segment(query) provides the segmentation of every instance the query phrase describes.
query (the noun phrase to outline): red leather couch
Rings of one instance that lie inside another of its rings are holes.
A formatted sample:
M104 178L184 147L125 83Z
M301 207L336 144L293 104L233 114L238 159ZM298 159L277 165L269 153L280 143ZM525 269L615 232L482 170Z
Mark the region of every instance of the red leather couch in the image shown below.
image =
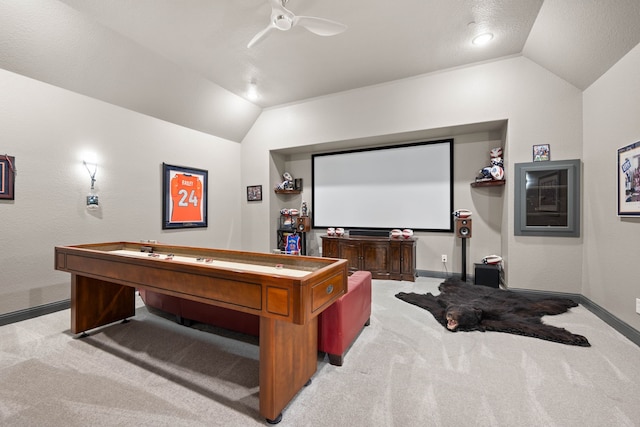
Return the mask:
M371 286L372 274L367 271L357 271L348 278L347 293L340 298L318 316L318 350L327 353L331 364L341 366L346 352L364 327L370 324L371 306ZM146 305L175 315L178 322L182 324L188 324L193 321L217 326L222 328L255 336L259 336L259 316L227 309L150 291L140 290L140 294Z

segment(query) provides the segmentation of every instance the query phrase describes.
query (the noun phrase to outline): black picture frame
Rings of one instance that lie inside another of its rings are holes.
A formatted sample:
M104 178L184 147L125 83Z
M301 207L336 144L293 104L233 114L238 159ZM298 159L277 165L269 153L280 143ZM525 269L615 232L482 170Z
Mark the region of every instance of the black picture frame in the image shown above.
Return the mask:
M262 201L262 185L253 185L251 186L247 186L247 201Z
M640 216L640 141L617 149L617 168L618 172L617 185L618 196L617 211L618 216L623 217L625 216L634 217Z
M4 154L6 155L0 155L0 200L14 200L15 196L14 192L15 188L15 157Z
M163 210L162 229L196 228L208 226L208 170L172 165L163 163Z

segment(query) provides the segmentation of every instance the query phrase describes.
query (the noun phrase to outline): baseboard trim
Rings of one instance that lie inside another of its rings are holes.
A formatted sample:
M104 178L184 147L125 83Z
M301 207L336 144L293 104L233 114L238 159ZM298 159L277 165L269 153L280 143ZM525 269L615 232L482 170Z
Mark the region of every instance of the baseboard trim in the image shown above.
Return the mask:
M640 332L625 322L613 315L605 309L581 294L531 290L521 289L510 289L515 292L530 296L539 297L545 296L552 297L564 297L572 299L581 304L595 315L635 344L640 347ZM60 301L18 311L0 315L0 326L2 326L52 313L70 308L70 299ZM442 272L424 270L417 270L417 277L432 277L445 279L455 275Z
M582 305L595 315L635 344L640 347L640 332L612 314L588 298L580 294L554 292L546 291L537 291L529 290L511 289L517 292L527 295L535 296L564 297L572 299Z
M582 305L588 310L631 341L635 344L640 347L640 332L625 322L613 315L605 309L581 294L521 289L509 289L515 292L528 296L535 297L562 297L572 299ZM454 276L458 277L461 275L453 273L447 274L442 272L422 270L417 271L419 277L425 277L446 278ZM467 281L470 280L468 275Z
M416 270L416 276L421 277L425 277L440 278L445 279L454 276L458 277L461 275L457 274L444 272L440 271L422 270Z
M589 299L581 295L580 303L606 323L624 336L640 347L640 332L625 322L613 315L605 309L600 306Z
M461 279L461 273L448 272L425 270L416 270L416 276L421 277L428 277L445 279L452 278ZM467 274L466 281L468 283L474 283L474 276Z
M70 308L70 299L60 301L39 306L4 314L0 315L0 326L6 325L52 313Z

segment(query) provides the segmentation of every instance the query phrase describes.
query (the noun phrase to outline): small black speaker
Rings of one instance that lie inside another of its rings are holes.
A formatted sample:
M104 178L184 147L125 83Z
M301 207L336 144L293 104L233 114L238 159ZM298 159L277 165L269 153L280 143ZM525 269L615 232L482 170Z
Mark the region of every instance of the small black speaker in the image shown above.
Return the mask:
M472 232L472 220L468 218L456 218L456 224L455 228L456 232L456 237L465 238L471 238Z
M499 288L500 280L500 269L501 269L499 265L481 264L475 264L475 270L474 281L475 285L481 285L488 286L494 288Z

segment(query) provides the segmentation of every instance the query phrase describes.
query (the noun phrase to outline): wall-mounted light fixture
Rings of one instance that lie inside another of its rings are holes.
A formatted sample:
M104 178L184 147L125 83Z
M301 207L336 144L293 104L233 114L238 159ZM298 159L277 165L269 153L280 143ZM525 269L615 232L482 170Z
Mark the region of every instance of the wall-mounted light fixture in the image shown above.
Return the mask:
M99 198L95 191L95 181L96 181L95 177L97 170L97 163L93 163L93 172L90 170L89 165L84 159L83 163L87 170L90 176L91 180L90 194L86 198L86 206L88 210L95 210L99 208Z

